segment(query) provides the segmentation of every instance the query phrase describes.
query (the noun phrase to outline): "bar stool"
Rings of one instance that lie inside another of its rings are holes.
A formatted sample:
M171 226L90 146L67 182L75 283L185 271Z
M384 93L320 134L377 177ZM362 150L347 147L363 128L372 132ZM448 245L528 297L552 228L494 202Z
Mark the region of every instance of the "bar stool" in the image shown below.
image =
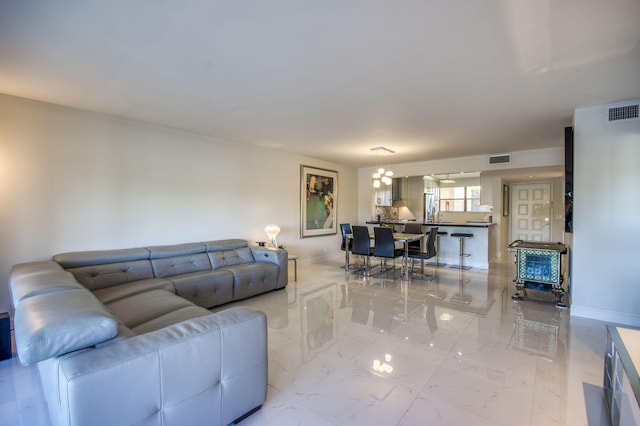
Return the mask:
M436 253L435 262L431 262L427 263L428 266L439 267L443 267L447 265L448 264L444 263L439 262L439 256L440 248L439 240L440 242L440 237L449 235L448 234L448 232L444 231L438 231L436 237Z
M464 253L464 242L465 238L472 238L474 234L468 233L451 233L451 237L455 238L459 238L460 245L459 253L460 261L459 265L451 265L450 268L467 270L472 268L469 266L463 266L463 258L471 255Z

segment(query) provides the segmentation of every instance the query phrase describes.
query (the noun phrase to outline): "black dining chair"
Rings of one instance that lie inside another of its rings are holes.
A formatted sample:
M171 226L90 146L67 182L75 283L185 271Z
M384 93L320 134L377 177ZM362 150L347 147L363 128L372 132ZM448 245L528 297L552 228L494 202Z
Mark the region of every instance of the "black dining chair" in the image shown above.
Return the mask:
M411 271L413 271L413 261L418 258L421 262L421 274L420 278L435 278L435 274L432 276L424 276L424 260L431 259L437 255L436 244L436 240L438 232L438 227L432 227L429 232L427 236L426 251L414 250L409 249L408 256L411 260ZM435 272L435 266L434 269Z
M360 226L354 225L352 228L352 237L353 235L351 253L355 255L363 256L365 259L365 264L361 271L366 275L370 274L371 268L370 258L373 254L373 249L371 245L368 228L365 226Z
M388 271L386 267L386 263L387 259L393 259L393 265L391 270L393 273L395 279L395 259L404 256L404 250L396 248L393 233L393 229L385 227L376 227L374 230L374 242L373 256L376 257L381 258L381 270L379 275L386 274Z
M410 222L405 224L404 233L411 234L422 234L422 224L420 223ZM423 240L417 240L415 241L411 241L407 244L410 250L422 250L422 246Z
M352 229L350 223L344 223L339 225L340 227L342 236L341 249L343 251L347 250L351 251L352 246L354 242L349 238L347 236L352 233ZM342 267L347 269L352 265L347 265L345 261L345 265Z

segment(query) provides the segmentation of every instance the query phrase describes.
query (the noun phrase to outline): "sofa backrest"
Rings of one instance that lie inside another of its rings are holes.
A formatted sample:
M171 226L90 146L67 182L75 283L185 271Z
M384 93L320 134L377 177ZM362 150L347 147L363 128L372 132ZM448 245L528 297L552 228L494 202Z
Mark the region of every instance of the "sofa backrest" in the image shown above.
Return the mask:
M204 243L206 247L207 254L213 269L245 263L250 263L255 261L253 254L246 240L236 239L229 239L225 240L209 241Z
M184 244L170 245L148 247L150 254L153 271L156 278L162 278L203 271L207 271L212 269L209 259L206 254L206 247L204 243L188 243Z
M79 282L92 291L130 282L154 278L150 257L150 251L146 248L131 248L129 249L107 250L66 253L56 255L52 258L66 270L72 273Z
M154 278L163 278L221 268L234 265L256 261L252 250L245 239L226 239L202 242L113 250L89 251L57 254L52 258L67 271L73 274L77 280L90 290L94 291L126 283Z

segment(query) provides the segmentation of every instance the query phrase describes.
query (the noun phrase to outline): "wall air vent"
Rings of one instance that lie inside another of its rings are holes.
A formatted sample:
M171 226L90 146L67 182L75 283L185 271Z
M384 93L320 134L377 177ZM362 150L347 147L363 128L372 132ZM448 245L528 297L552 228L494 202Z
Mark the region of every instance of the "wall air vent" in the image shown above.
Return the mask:
M607 121L610 122L622 120L633 119L639 119L639 104L638 102L630 104L620 104L612 105L607 108Z
M493 164L510 163L511 159L511 155L509 154L501 154L499 155L493 155L489 157L489 164Z

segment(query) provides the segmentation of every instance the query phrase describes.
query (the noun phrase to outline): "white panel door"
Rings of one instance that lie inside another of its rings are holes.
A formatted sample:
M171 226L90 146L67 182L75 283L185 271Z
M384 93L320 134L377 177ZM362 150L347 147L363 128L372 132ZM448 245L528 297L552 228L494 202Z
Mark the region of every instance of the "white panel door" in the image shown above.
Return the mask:
M513 183L510 188L511 198L510 217L511 239L515 240L549 242L551 234L551 182L544 183Z

